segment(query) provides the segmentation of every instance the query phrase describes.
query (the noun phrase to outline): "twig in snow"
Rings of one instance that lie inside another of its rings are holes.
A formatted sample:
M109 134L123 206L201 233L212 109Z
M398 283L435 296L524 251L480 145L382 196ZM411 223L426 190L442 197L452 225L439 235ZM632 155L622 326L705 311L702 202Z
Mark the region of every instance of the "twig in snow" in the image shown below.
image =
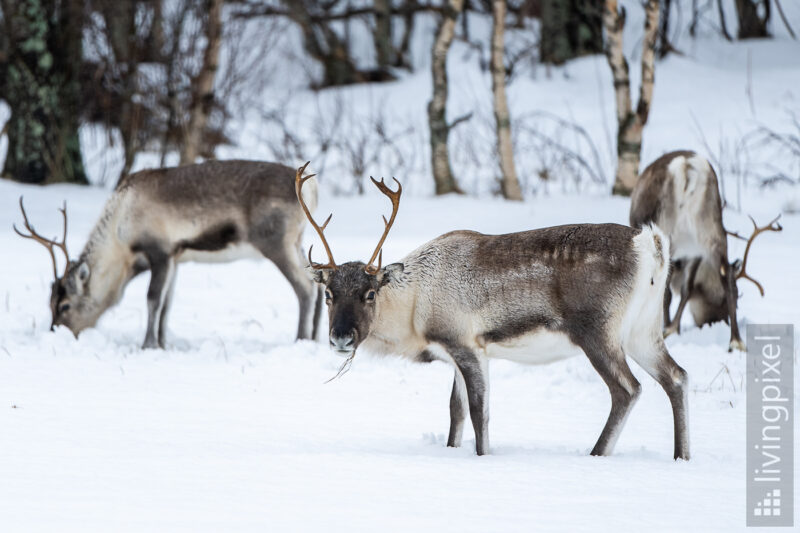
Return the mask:
M218 336L218 339L220 343L222 348L222 352L226 363L229 361L228 356L227 350L224 342L222 338Z
M793 39L797 39L796 35L793 30L788 21L785 15L779 0L773 0L776 6L780 16L787 30Z
M324 384L330 383L332 381L336 379L349 371L356 352L354 351L344 362L341 366L336 374L331 378L324 382Z
M726 373L732 386L734 393L738 389L733 381L732 376L730 370L726 364L723 364L720 369L714 377L709 383L706 389L706 392L710 392L713 385L717 379L721 374Z
M753 95L752 88L752 55L750 49L748 49L747 54L747 62L746 66L747 80L745 91L748 98L749 105L752 115L755 116L756 115Z

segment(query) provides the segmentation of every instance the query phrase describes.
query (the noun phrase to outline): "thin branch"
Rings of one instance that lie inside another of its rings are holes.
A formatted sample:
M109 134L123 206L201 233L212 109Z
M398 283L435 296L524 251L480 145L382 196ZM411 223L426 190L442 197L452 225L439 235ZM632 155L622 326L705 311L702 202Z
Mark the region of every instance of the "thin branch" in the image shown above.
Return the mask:
M793 30L788 21L785 15L779 0L774 0L774 2L777 7L780 16L787 30L793 39L797 39L796 35Z
M450 130L453 129L461 123L470 120L473 115L472 111L457 118L446 127Z
M727 29L726 21L724 11L722 4L722 0L717 0L719 15L720 19L721 31L726 40L731 41L733 40L730 35Z

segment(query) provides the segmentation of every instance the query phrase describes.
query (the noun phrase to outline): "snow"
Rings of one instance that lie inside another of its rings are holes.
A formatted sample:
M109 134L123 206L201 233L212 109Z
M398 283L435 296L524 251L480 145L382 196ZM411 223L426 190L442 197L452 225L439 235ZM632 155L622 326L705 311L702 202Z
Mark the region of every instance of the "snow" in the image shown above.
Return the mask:
M673 530L731 531L744 526L744 356L725 352L729 333L723 325L698 330L685 321L686 333L667 342L674 357L690 373L691 462L673 462L671 410L666 396L655 382L631 364L644 389L611 458L588 457L611 405L607 389L584 357L535 368L498 360L491 363L491 456L476 457L470 428L461 449L445 448L452 371L443 364L418 365L359 353L350 373L326 385L342 361L322 344L294 341L296 302L287 283L269 262L252 260L223 265L183 265L179 271L175 305L171 314L167 351L140 351L145 325L146 275L130 284L123 301L76 341L64 328L50 334L47 304L50 269L45 251L5 230L0 235L2 292L0 296L0 507L4 531L276 530L424 530L499 531L534 526L543 530ZM396 260L422 241L456 227L495 233L569 222L626 220L628 201L623 199L585 195L536 199L524 204L466 198L404 198L397 223L386 245L386 262ZM800 216L783 217L784 233L760 236L749 268L765 285L767 296L762 300L753 286L742 284L741 321L800 323L800 289L793 260L800 254ZM23 193L32 219L45 234L58 232L60 202L66 198L70 215L70 247L75 254L99 213L106 191L59 186L43 189L2 182L0 186L0 228L19 221L16 198ZM330 241L339 260L366 258L381 230L379 214L389 209L378 197L346 198L322 195L319 212L333 210ZM780 198L770 193L749 198L753 215L762 220L773 213ZM727 216L728 226L747 228L742 216Z
M745 434L744 353L726 353L729 332L723 323L698 330L685 313L682 335L666 342L675 360L689 372L691 462L672 460L672 416L667 396L651 378L630 362L644 389L610 458L589 457L610 408L609 392L584 356L540 367L495 360L491 364L491 456L475 457L473 433L468 423L462 449L446 449L452 370L442 363L420 365L359 352L349 373L325 385L342 362L324 343L295 342L297 304L290 286L270 262L251 260L222 265L181 265L177 275L176 300L169 319L167 350L144 351L146 274L131 282L121 303L76 340L66 329L48 332L51 271L46 252L11 232L11 223L21 223L16 199L23 194L31 220L46 236L60 232L59 206L66 199L70 216L69 250L78 253L97 218L119 167L119 147L102 128L82 129L91 180L106 187L83 188L61 185L38 188L0 180L0 529L4 531L431 531L737 531L745 525ZM721 174L729 204L724 214L727 229L749 232L748 213L763 224L783 210L783 233L759 236L747 268L767 289L763 299L752 284L740 283L739 318L743 323L800 323L800 286L796 263L800 255L800 194L790 186L761 189L735 169L735 140L761 124L785 132L793 126L786 110L797 109L800 47L780 32L773 42L723 43L707 30L696 40L677 41L687 55L657 63L655 96L642 156L645 164L667 150L682 148L729 150ZM451 54L451 118L475 109L479 115L455 130L454 169L475 197L431 198L425 138L409 136L400 148L415 157L406 176L379 160L363 175L396 175L406 186L397 222L384 247L385 263L395 261L428 239L457 228L499 233L573 222L627 222L629 200L608 196L608 186L532 183L526 203L512 204L489 196L487 182L497 172L489 155L492 141L479 107L489 103L489 79L460 42ZM546 76L542 70L519 76L508 90L513 117L544 110L580 123L599 146L602 173L609 183L613 172L613 94L604 57L578 59ZM366 259L382 232L380 214L389 212L387 200L369 188L363 197L340 196L350 174L336 153L321 172L320 217L335 213L327 232L337 260ZM313 109L329 110L337 96L350 103L349 125L378 107L403 125L424 123L431 78L424 69L395 83L316 93L296 90L288 114L313 129ZM220 157L271 158L264 139L272 134L256 112L238 118L239 145L220 150ZM749 152L753 165L768 163L797 177L797 162L767 149ZM641 7L629 1L626 50L633 51L641 24ZM522 176L536 171L536 153L518 153ZM283 103L278 87L270 87L263 98ZM730 241L732 258L742 256L742 242ZM795 23L799 14L795 3L782 3ZM158 159L145 153L136 167L153 165ZM636 96L637 57L630 58ZM317 242L309 230L305 246Z

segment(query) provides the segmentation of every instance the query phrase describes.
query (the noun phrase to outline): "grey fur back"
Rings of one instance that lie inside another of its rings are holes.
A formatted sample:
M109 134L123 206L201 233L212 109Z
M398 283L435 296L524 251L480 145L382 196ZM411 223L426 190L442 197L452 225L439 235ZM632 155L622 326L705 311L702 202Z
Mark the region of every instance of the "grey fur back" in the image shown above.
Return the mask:
M489 343L515 337L538 327L550 329L572 329L600 317L597 311L599 307L606 309L622 305L628 295L619 292L620 287L632 284L637 262L632 240L640 231L617 224L582 224L561 226L503 235L486 235L469 231L458 231L446 234L425 245L404 260L405 270L400 279L418 283L420 300L430 305L428 334L435 334L439 321L442 328L451 321L454 308L481 316L486 328L481 332Z
M123 178L117 186L118 191L134 188L150 197L154 200L176 206L205 205L235 204L242 205L242 200L251 205L265 198L297 204L294 187L295 169L276 163L242 160L228 160L226 161L212 161L172 168L150 169L140 171Z
M631 196L630 224L634 227L641 227L649 222L655 224L669 236L673 246L671 252L672 260L684 257L680 248L681 241L676 234L680 216L691 217L695 234L704 251L703 255L716 270L727 260L727 241L722 222L722 207L718 187L717 177L712 167L708 164L706 169L694 168L692 162L701 159L695 152L683 150L667 153L658 158L644 170L637 181ZM679 158L683 160L682 171L686 177L684 188L676 191L675 176L668 168ZM691 183L693 179L700 181L704 189L696 203L696 212L690 212L689 196L691 192ZM703 172L704 176L700 179L691 173Z

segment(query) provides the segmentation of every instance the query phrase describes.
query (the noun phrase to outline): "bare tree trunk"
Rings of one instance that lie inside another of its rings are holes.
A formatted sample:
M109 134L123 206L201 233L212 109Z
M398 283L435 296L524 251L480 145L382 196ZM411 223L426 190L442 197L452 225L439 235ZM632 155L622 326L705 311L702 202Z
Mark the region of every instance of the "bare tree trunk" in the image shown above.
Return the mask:
M214 98L214 83L218 67L222 33L222 23L221 16L223 0L207 0L208 14L206 29L207 42L202 66L195 83L197 90L196 96L193 100L190 118L181 151L180 160L181 165L194 163L200 151L200 145Z
M729 32L728 32L722 0L717 0L717 4L720 21L721 27L721 32L725 39L732 42L732 39Z
M394 78L388 74L388 70L382 71L362 71L356 65L348 46L347 39L343 40L333 28L334 21L329 11L337 2L327 3L327 7L321 2L313 2L309 0L280 0L285 7L289 18L299 25L303 33L304 47L307 53L322 64L323 70L323 78L319 84L320 88L345 85L370 81L383 81ZM346 34L350 27L350 20L346 18L342 20ZM328 10L327 17L318 15L319 9Z
M386 69L394 64L394 49L392 35L391 0L373 0L373 5L375 13L375 27L373 31L373 38L375 45L378 67L381 69Z
M409 54L411 38L413 33L415 16L415 10L418 6L417 0L407 0L406 5L408 8L403 15L404 29L400 46L396 53L395 66L402 68L411 68Z
M109 66L117 73L116 85L119 91L119 106L113 109L114 114L118 116L118 124L123 150L123 164L119 180L129 174L140 148L140 130L142 119L141 99L139 97L139 86L138 67L142 57L142 51L136 40L129 37L136 34L136 16L138 4L132 2L126 3L109 0L97 4L103 17L105 29L105 36L108 41L113 58Z
M617 145L618 162L613 193L626 196L630 194L638 176L643 129L647 121L653 92L655 47L658 33L659 0L647 0L645 7L646 14L642 56L642 75L639 98L636 111L633 111L630 90L629 68L623 52L623 30L625 23L625 9L618 10L617 0L606 0L605 6L604 21L607 35L606 54L613 76L615 91L618 126Z
M768 30L768 25L771 13L771 7L770 0L736 0L736 8L738 23L738 31L737 36L739 39L771 37Z
M573 57L569 36L566 29L570 14L570 8L569 3L561 0L542 0L541 5L541 18L540 57L542 62L559 65Z
M518 201L523 199L514 164L509 112L507 102L505 80L504 51L504 33L506 9L506 0L493 0L493 22L491 42L491 64L492 86L494 101L494 110L497 132L497 147L502 177L502 191L505 198Z
M462 193L453 177L449 159L449 152L447 143L450 126L446 120L446 104L448 92L448 81L446 67L447 57L454 35L457 19L463 8L463 0L448 0L444 8L442 19L438 27L434 44L432 50L432 63L433 93L432 98L428 105L428 116L429 124L433 175L436 187L436 194L445 194L453 192Z
M659 59L665 58L671 52L680 53L674 46L670 40L669 35L670 28L669 30L670 17L672 9L672 0L664 0L661 5L660 24L657 50Z

